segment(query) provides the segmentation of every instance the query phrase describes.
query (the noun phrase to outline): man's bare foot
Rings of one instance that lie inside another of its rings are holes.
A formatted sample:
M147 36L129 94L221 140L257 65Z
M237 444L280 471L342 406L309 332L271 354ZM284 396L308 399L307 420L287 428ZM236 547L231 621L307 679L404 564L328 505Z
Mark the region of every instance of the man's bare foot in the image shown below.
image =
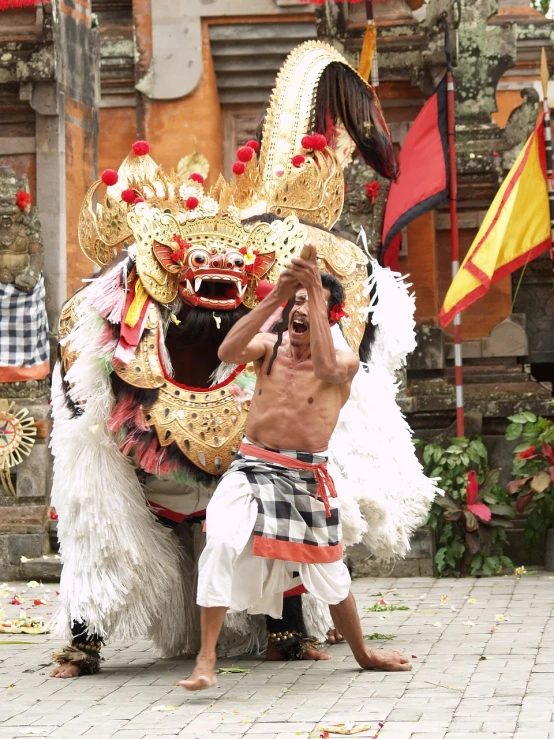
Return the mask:
M327 660L332 658L330 654L321 651L314 647L308 647L303 654L301 658L303 660L313 660L311 661ZM272 642L268 642L266 650L266 661L284 661L285 657L283 655Z
M198 655L195 668L191 676L186 680L179 681L178 685L189 691L201 691L213 687L217 685L217 680L214 669L215 665L215 658L202 657Z
M81 673L81 668L77 664L66 662L64 662L52 670L49 677L62 678L73 678L79 676Z
M331 644L338 643L346 640L345 639L344 636L340 633L338 629L334 628L328 630L327 635L327 641Z
M355 655L358 663L363 669L385 671L389 672L404 671L408 671L412 670L412 665L406 657L401 653L395 650L375 650L366 648L366 654L359 657Z

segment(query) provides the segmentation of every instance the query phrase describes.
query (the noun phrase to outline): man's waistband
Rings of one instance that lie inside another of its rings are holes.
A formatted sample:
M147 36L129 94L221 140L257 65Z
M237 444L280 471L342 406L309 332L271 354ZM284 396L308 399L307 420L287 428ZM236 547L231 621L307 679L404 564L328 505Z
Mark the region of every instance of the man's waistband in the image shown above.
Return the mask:
M311 466L325 464L328 460L328 452L322 452L314 453L296 450L282 449L271 449L250 441L245 438L242 442L239 450L242 455L275 462L284 466L288 466L288 460L297 460L302 463ZM276 456L269 458L272 454L284 458L278 461ZM267 456L259 456L267 452ZM300 468L295 465L293 468ZM304 468L309 470L309 467Z
M327 456L307 454L308 459L304 460L298 456L306 454L302 452L293 452L289 450L277 451L269 450L251 443L242 442L240 449L240 454L247 458L252 458L272 464L276 464L289 470L313 471L318 486L315 498L321 497L324 504L327 517L331 515L328 497L337 498L337 493L332 479L327 468Z

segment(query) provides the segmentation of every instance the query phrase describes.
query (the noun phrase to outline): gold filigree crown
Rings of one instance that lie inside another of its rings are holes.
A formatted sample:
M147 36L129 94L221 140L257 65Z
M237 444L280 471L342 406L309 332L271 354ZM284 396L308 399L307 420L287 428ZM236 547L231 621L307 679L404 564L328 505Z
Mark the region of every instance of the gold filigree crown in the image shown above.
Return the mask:
M179 260L180 248L208 247L209 260L232 249L256 255L256 267L238 287L243 291L242 302L251 307L256 304L255 285L261 276L275 283L277 275L308 237L317 243L322 267L334 272L345 285L348 307L355 311L349 321L351 346L358 345L363 333L361 286L367 275L367 256L353 244L320 230L331 229L341 215L344 198L344 168L357 145L362 154L378 151L376 168L381 172L389 166L392 147L374 92L332 47L320 42L305 42L291 53L279 73L263 127L261 142L250 141L238 150L231 183L220 176L208 193L204 193L204 175L181 166L178 172L165 173L149 155L147 142L137 142L117 173L107 169L87 194L80 214L78 236L84 255L100 266L107 266L126 246L135 249L137 272L147 292L158 302L170 303L187 284L185 265ZM355 127L352 116L342 108L351 95L358 96L359 110L365 111ZM332 134L321 134L321 100L327 101ZM278 220L263 223L263 214L273 214ZM106 185L105 197L97 202L101 186ZM348 118L348 134L343 123ZM191 162L200 159L189 155Z

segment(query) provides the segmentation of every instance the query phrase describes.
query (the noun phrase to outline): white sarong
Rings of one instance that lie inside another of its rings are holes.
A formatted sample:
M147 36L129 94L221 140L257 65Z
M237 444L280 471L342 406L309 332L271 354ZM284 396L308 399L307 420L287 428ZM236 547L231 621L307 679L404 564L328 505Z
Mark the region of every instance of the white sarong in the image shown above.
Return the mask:
M253 533L258 513L258 505L246 473L230 470L221 481L208 505L206 521L207 541L199 562L199 572L197 604L204 607L226 607L238 611L246 611L250 614L265 614L275 618L282 618L283 593L300 583L316 598L330 605L338 604L347 598L350 588L350 576L345 564L341 561L312 564L271 559L252 555Z

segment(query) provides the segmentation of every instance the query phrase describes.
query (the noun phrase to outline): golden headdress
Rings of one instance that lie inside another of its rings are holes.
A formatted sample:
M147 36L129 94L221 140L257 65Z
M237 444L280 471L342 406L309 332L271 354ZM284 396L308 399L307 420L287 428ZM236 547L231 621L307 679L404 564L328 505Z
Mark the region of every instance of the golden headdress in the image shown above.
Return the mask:
M158 302L169 304L180 293L185 302L207 308L232 308L242 301L250 308L256 304L256 285L261 278L274 282L293 254L309 239L316 243L322 267L336 275L345 286L348 317L342 324L351 348L358 349L365 327L363 285L367 277L367 257L355 245L328 232L341 214L344 197L343 167L355 147L378 172L394 178L395 168L391 142L374 91L347 63L337 51L323 42L306 42L292 52L279 73L264 123L260 142L252 140L238 150L233 182L227 183L222 175L206 195L201 173L164 173L149 156L147 142L137 142L117 173L107 169L86 195L79 222L79 242L86 256L100 266L108 265L124 247L135 249L137 273L147 293ZM108 186L103 201L95 206L94 201L101 184Z

